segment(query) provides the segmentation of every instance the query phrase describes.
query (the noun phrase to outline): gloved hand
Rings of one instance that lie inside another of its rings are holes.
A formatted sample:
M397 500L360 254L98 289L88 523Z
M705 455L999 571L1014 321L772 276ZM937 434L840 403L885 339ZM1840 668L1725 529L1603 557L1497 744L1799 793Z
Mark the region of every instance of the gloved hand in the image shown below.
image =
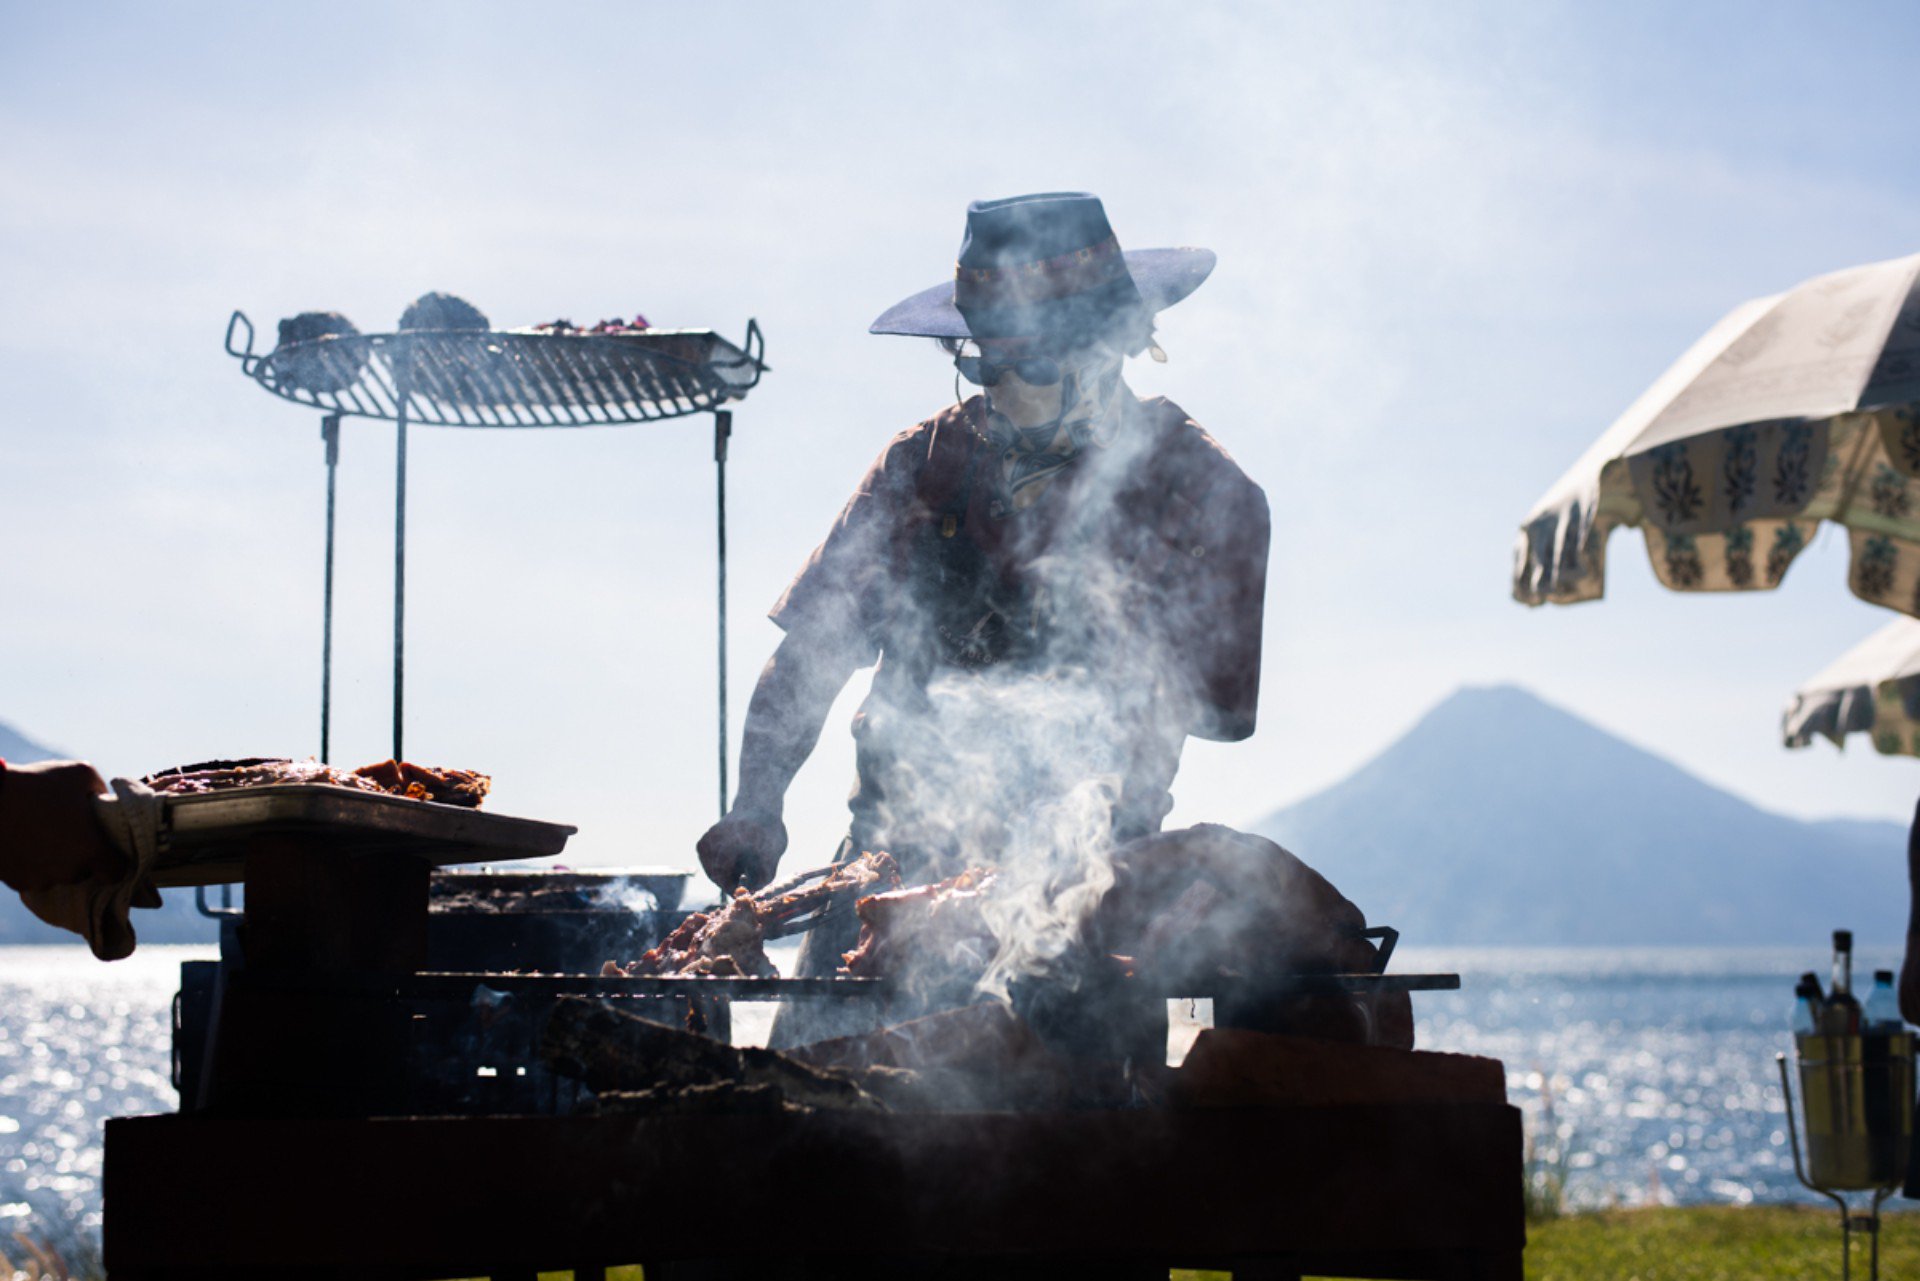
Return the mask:
M97 815L94 797L107 792L107 786L91 765L77 760L8 765L0 784L0 880L21 893L56 889L97 879L114 880L130 866L131 860L111 843Z
M779 813L745 809L737 806L704 834L696 846L701 865L711 880L726 894L742 884L750 890L758 890L771 882L788 842L787 833Z

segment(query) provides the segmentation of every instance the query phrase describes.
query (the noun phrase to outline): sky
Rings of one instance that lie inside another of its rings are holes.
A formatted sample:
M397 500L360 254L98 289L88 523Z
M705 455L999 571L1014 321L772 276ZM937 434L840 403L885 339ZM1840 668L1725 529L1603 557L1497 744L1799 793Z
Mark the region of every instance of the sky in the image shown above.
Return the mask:
M1655 584L1637 531L1615 534L1605 601L1529 611L1508 597L1516 523L1589 442L1724 311L1818 273L1920 249L1920 171L1909 84L1920 13L1902 5L1662 4L857 4L697 6L442 4L0 6L0 722L120 774L213 757L317 751L324 485L318 414L265 395L221 349L235 308L270 342L279 317L324 308L381 332L423 291L460 293L502 325L644 313L657 324L765 329L770 373L736 410L729 484L733 724L778 633L763 617L886 439L952 400L953 373L930 343L865 333L880 310L950 274L967 200L1049 189L1099 192L1125 246L1206 245L1220 254L1210 283L1160 319L1167 364L1131 363L1132 386L1184 405L1266 490L1274 513L1260 730L1246 743L1189 745L1169 822L1247 822L1343 778L1460 685L1513 681L1774 811L1905 819L1920 788L1916 761L1778 746L1779 711L1794 687L1885 620L1845 591L1845 537L1830 529L1773 594L1674 595ZM715 810L713 469L708 418L618 428L509 432L415 429L410 442L407 754L493 774L499 811L578 824L569 862L684 865ZM388 754L394 434L391 425L348 420L340 464L333 758L351 764ZM826 861L844 830L856 678L789 796L790 868Z

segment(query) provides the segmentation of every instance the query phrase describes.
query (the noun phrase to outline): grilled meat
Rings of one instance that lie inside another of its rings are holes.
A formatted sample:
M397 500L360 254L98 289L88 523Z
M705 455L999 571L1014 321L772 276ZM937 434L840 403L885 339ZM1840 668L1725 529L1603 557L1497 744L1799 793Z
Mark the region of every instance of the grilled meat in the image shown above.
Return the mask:
M154 791L172 795L190 795L253 787L294 784L321 784L470 808L479 808L491 784L488 776L470 771L434 768L389 760L348 772L313 760L299 761L283 758L250 758L201 762L160 771L141 780Z
M662 942L625 967L611 960L603 964L602 975L612 977L676 976L687 977L777 977L778 972L764 951L766 914L750 893L741 888L725 903L713 911L691 913Z
M650 332L651 326L645 316L637 314L631 321L619 318L605 319L589 327L578 326L568 319L558 319L513 331L562 336L618 336Z
M943 989L964 982L968 987L984 973L996 950L995 938L982 911L994 873L976 867L939 883L872 895L858 900L855 909L863 926L855 948L843 956L843 972L858 977L891 976L911 983L935 978Z
M786 923L851 902L863 895L898 890L902 883L896 861L886 852L866 852L856 858L830 868L824 877L806 885L817 873L795 879L762 892L759 899L778 923Z
M877 886L897 886L900 879L895 861L886 853L867 853L831 869L825 877L803 889L781 892L782 886L756 896L741 888L714 912L690 914L664 941L627 966L608 961L601 972L606 976L777 977L777 971L765 954L764 943L779 927L824 913Z
M354 772L355 777L372 782L389 793L437 803L476 808L480 805L490 788L490 777L475 772L453 769L436 769L393 759L361 767Z

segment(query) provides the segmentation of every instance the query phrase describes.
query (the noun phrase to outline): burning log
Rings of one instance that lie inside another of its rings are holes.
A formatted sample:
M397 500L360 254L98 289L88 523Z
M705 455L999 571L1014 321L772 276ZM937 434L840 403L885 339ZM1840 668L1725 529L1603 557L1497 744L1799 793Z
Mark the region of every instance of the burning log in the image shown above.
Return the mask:
M1304 1038L1216 1028L1202 1031L1181 1067L1168 1073L1167 1099L1174 1107L1235 1108L1400 1103L1505 1103L1505 1068L1498 1060L1468 1055L1412 1051L1380 1046L1357 1046Z
M588 998L564 998L557 1003L542 1035L542 1057L555 1071L583 1082L600 1096L605 1110L668 1112L837 1110L875 1111L883 1105L851 1079L815 1067L773 1050L733 1046L649 1020Z
M1077 1063L1054 1054L1027 1023L1001 1002L984 1002L925 1016L865 1035L818 1042L789 1051L792 1058L817 1068L851 1075L894 1108L918 1110L1041 1110L1073 1106L1107 1106L1126 1101L1126 1085L1108 1065Z
M922 1071L937 1070L996 1072L1028 1066L1048 1056L1044 1047L1028 1025L1003 1004L990 1001L924 1017L859 1036L837 1038L799 1047L788 1053L791 1058L823 1070L856 1071L878 1066Z

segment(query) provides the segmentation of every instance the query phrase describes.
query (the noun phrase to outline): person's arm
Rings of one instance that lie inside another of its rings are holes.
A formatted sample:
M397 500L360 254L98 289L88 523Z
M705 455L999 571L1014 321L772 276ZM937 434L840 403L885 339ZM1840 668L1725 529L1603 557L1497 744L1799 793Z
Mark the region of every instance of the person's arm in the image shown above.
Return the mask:
M815 550L768 617L787 634L764 669L749 704L742 740L738 790L727 814L699 840L697 849L703 869L724 892L743 885L756 890L771 882L788 839L782 820L786 790L814 747L834 701L854 671L877 661L879 625L890 600L889 577L901 522L915 500L918 461L928 453L929 423L897 435L869 468L822 543Z
M1917 807L1914 822L1909 834L1908 857L1908 870L1910 890L1910 909L1905 951L1900 976L1898 994L1902 1017L1909 1023L1920 1024L1920 807Z
M783 816L785 791L818 742L827 714L847 681L864 660L860 650L822 628L802 626L787 634L763 669L748 708L742 739L738 790L726 816L703 836L697 846L703 869L725 891L740 885L756 890L771 881L787 842Z
M32 764L7 764L0 772L0 880L21 894L48 890L120 874L127 860L107 839L94 807L94 797L108 790L96 770L80 761L52 761Z

